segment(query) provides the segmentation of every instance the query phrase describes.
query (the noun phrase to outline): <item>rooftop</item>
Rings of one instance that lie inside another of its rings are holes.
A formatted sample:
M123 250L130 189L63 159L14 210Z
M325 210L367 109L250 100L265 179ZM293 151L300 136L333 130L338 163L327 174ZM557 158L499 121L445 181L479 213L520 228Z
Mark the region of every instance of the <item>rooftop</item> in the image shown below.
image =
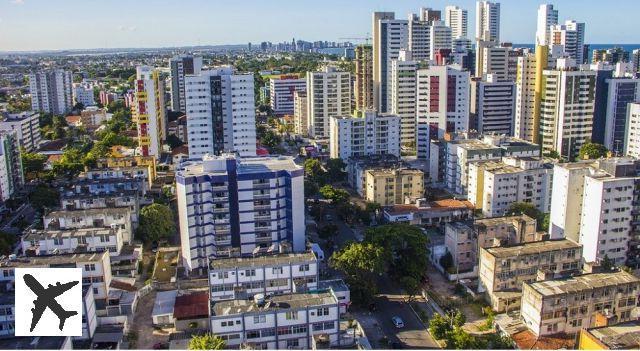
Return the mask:
M423 175L424 172L420 170L416 169L406 168L396 168L392 169L388 168L380 169L382 168L375 168L371 169L367 169L369 170L365 171L373 176L376 176L393 175L397 173L406 174L410 174L408 173L419 175Z
M227 170L222 168L222 162L235 160L237 163L237 174L244 174L282 171L291 171L302 170L302 167L296 164L293 158L289 156L250 157L238 158L232 155L225 154L221 156L204 155L203 161L194 161L185 163L180 171L176 172L176 176L188 177L189 176L195 176L203 174L219 174L223 175L227 173Z
M602 343L609 349L638 349L640 346L640 321L633 321L626 323L610 326L592 328L590 329L585 329L588 334Z
M511 225L514 220L531 222L536 220L526 215L522 214L523 215L512 216L496 217L481 219L476 219L474 223L475 226L478 226L482 225L487 227L491 227L499 225Z
M0 349L6 350L15 349L32 349L55 350L60 350L64 345L68 337L60 336L50 336L46 337L13 337L0 339Z
M240 314L249 312L268 311L295 309L312 306L316 306L337 304L337 300L331 292L319 292L317 293L298 293L279 295L273 296L267 299L264 306L259 306L252 300L227 300L218 302L212 305L212 315L219 316L224 316Z
M178 296L175 298L174 313L174 318L180 320L185 319L204 318L208 318L209 300L209 296L207 291L200 291Z
M19 267L38 266L57 265L81 262L101 262L104 256L108 256L108 251L99 253L94 252L86 253L59 254L55 255L42 255L35 257L20 257L14 260L6 259L0 261L0 267Z
M319 281L318 284L318 289L327 289L331 288L334 292L342 292L349 291L349 288L345 282L341 279L333 279L331 280L327 280Z
M117 214L128 215L132 211L126 207L113 207L111 208L89 209L74 210L56 211L51 212L44 217L49 218L56 218L79 217L87 217L99 214Z
M37 230L33 230L24 234L21 240L28 241L36 241L55 238L63 238L82 237L104 235L115 235L116 231L112 228L106 227L92 227L88 228L69 229L57 230L53 229Z
M270 266L276 266L286 264L304 263L312 261L315 262L316 258L313 252L307 252L303 253L297 253L281 254L253 257L219 258L210 260L210 266L211 270L215 270L239 268Z
M527 284L533 290L544 296L551 296L572 293L576 293L584 290L621 284L636 283L640 284L640 279L624 271L616 271L618 272L593 273L562 279L544 281Z
M561 240L552 240L532 242L520 244L512 246L494 247L484 249L494 257L499 258L517 257L523 255L527 255L538 254L544 252L569 249L578 249L582 246L570 240L563 239Z
M152 312L152 316L158 316L162 315L173 314L174 312L175 303L178 292L177 290L172 290L168 291L159 291L156 295Z
M413 204L411 205L397 205L385 207L384 211L392 215L414 212L448 211L449 210L466 209L473 210L474 206L468 201L464 200L448 199L438 200L430 202L427 206L423 207L419 207Z

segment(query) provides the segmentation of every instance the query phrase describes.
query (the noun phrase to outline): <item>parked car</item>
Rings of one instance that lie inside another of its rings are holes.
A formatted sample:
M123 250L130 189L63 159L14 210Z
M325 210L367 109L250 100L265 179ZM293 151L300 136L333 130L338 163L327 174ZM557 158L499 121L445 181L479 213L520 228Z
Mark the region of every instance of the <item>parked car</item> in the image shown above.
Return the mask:
M392 318L392 322L393 322L396 328L402 328L404 327L404 323L402 319L401 318L397 316L393 316Z

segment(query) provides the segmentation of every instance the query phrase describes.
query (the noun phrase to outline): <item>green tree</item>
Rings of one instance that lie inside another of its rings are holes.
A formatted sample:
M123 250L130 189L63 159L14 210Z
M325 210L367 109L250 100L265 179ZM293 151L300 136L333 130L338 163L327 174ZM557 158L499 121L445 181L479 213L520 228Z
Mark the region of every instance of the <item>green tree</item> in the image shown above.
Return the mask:
M481 343L473 336L466 332L460 327L454 327L451 331L447 332L446 337L446 344L445 348L450 349L465 350L470 349L483 348Z
M447 333L451 330L450 324L441 314L435 313L429 322L429 331L432 336L436 339L440 340L445 338Z
M439 263L442 268L446 271L447 270L453 266L453 259L452 254L448 251L441 257L440 258Z
M336 188L330 185L325 185L319 189L320 194L325 198L332 201L332 203L337 204L348 202L350 195L346 190Z
M13 253L13 247L15 244L17 240L15 235L2 231L0 231L0 254L3 255L8 255Z
M466 317L462 311L458 310L457 309L455 313L453 316L452 322L455 327L461 327L465 324L466 320Z
M414 277L406 276L405 277L401 277L399 280L400 285L402 286L406 293L409 297L409 300L413 300L414 297L420 293L420 282L416 279Z
M42 213L44 208L51 208L55 207L59 205L59 193L55 188L42 184L35 187L29 195L29 200L31 204L34 208Z
M338 158L333 158L335 159L330 159L326 161L325 167L327 171L327 175L330 182L334 183L335 182L344 181L346 178L346 173L344 170L346 165L342 159Z
M208 333L203 335L194 335L189 342L188 347L189 350L220 350L224 349L226 345L225 341L221 338L211 333Z
M427 239L420 229L413 225L393 223L367 229L365 233L365 242L369 242L384 249L385 259L389 268L389 272L398 280L404 277L411 277L420 282L427 267Z
M545 219L546 215L542 212L537 209L533 204L524 202L514 202L508 207L507 212L514 215L518 215L523 214L537 220L537 228L540 230L545 230L548 229L548 219L545 225ZM546 229L544 228L546 224Z
M30 153L23 150L21 154L23 169L26 174L36 175L44 170L44 165L48 158L44 155L36 153Z
M600 264L603 271L607 272L613 270L611 269L615 268L615 264L613 260L608 257L608 255L605 255L605 256L601 262Z
M343 249L334 253L329 261L330 267L344 272L346 276L346 281L349 285L351 289L351 297L354 302L358 304L365 305L371 301L377 289L375 276L383 272L384 268L383 249L375 245L368 243L351 243Z
M318 185L322 185L322 181L325 175L324 171L319 160L311 158L305 160L304 165L304 169L306 178L314 182L318 183Z
M318 234L320 238L327 239L332 239L336 237L338 233L338 226L334 224L327 224L322 227L318 230Z
M140 211L138 234L139 238L146 242L153 242L168 238L175 233L176 228L173 213L169 207L165 205L156 203L143 207Z
M596 159L606 157L608 151L604 145L599 144L595 143L588 142L583 144L579 151L579 159Z

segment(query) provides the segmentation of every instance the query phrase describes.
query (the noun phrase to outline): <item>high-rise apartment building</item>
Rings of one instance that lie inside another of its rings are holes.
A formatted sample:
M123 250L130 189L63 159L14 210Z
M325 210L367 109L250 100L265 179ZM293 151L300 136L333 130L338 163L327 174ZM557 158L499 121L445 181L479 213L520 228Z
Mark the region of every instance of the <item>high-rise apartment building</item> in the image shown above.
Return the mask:
M541 4L538 9L537 22L536 41L536 45L548 45L552 42L550 40L551 34L551 27L558 24L558 10L555 10L552 4Z
M509 76L509 59L510 47L500 46L492 46L481 47L481 56L482 62L476 65L478 71L476 75L479 77L483 77L486 75L491 74L495 75L495 79L498 81L507 81Z
M0 131L0 201L4 202L14 195L17 190L21 189L24 184L24 179L21 155L19 142L15 131Z
M584 46L585 28L585 24L572 20L568 20L563 24L557 24L552 26L550 30L551 30L550 44L557 45L563 45L565 53L575 60L577 64L581 64L585 63Z
M540 133L543 150L558 152L561 157L571 160L577 155L581 146L591 139L594 115L595 89L596 72L589 70L582 70L575 68L570 59L558 59L558 68L544 70L542 80L540 118Z
M296 75L284 75L277 78L271 78L269 91L270 93L270 104L273 111L276 116L292 115L294 112L294 93L297 91L306 91L306 79L300 78Z
M24 148L27 152L32 152L39 148L42 139L39 122L39 113L30 111L31 112L23 112L15 114L0 114L0 130L15 131L20 147Z
M60 69L49 70L34 72L29 75L29 83L30 89L32 110L36 111L62 115L68 112L73 107L72 92L72 85L73 81L71 72Z
M304 136L308 135L308 129L307 122L308 124L307 107L307 94L306 90L304 91L294 91L294 113L293 117L294 123L294 132L295 134Z
M482 134L489 133L493 133L509 135L513 135L514 126L515 96L515 83L507 81L499 81L496 75L490 74L485 76L485 80L474 78L471 83L470 100L470 113L471 119L470 128L476 130Z
M467 10L462 8L458 6L445 6L445 25L451 28L452 32L452 39L464 38L468 38L468 15Z
M609 150L613 151L614 155L621 156L625 148L625 138L629 127L628 118L628 105L632 103L640 101L640 78L619 77L611 78L606 81L608 88L604 134L604 146Z
M229 153L219 156L205 155L202 161L185 163L183 169L176 173L176 187L183 261L188 270L199 268L206 269L210 258L221 257L246 256L292 250L299 253L305 250L304 200L303 169L289 157L267 157L237 158Z
M488 41L499 43L500 41L500 4L498 3L487 1L476 1L476 36L477 40Z
M213 69L201 71L198 75L185 75L185 94L187 103L186 108L189 151L189 159L201 159L205 154L219 155L225 152L237 152L241 157L256 156L255 105L253 73L237 73L232 66L222 66Z
M165 104L165 92L164 81L160 76L160 71L149 66L138 66L136 70L136 79L134 83L135 95L135 104L132 110L133 114L133 121L137 124L138 140L141 156L152 156L159 158L162 151L162 144L166 137L167 124L167 120Z
M351 158L365 156L385 154L390 154L400 157L400 132L401 118L395 115L379 114L374 111L370 110L368 111L358 111L359 116L332 116L330 121L329 144L331 158L340 158L346 162Z
M431 57L431 30L433 21L428 20L419 14L409 14L408 19L408 47L400 50L405 50L407 49L412 52L413 59L417 61L428 61Z
M390 111L391 97L390 95L391 91L390 81L391 77L391 61L398 58L399 51L409 47L409 24L407 20L396 20L393 12L373 12L373 71L374 93L374 105L381 114Z
M446 50L450 51L453 45L452 42L452 29L445 25L443 21L433 21L430 26L429 37L429 60L436 60L436 56L438 52L442 50Z
M323 70L315 72L307 72L307 114L309 135L315 138L329 138L330 117L347 115L351 114L351 80L350 73L338 70L335 66L327 66Z
M355 49L355 82L354 86L355 104L355 109L360 110L371 109L375 107L373 99L373 48L369 45L358 45Z
M202 68L203 62L202 57L190 55L176 55L170 59L171 81L171 107L173 111L178 111L186 113L185 75L199 75Z
M625 137L624 150L624 155L633 157L640 158L640 103L637 102L628 104L627 113L627 125Z
M73 101L74 105L79 103L86 107L95 105L93 86L89 84L81 83L73 83Z
M425 159L429 157L429 141L443 137L445 132L467 131L469 127L469 84L470 77L469 72L464 70L458 65L449 65L445 66L433 66L417 71L416 103L417 143L417 157Z
M412 52L408 51L401 51L397 60L393 60L391 65L392 75L391 83L392 87L392 96L391 113L400 117L400 140L403 145L410 144L415 142L415 131L416 125L415 121L416 111L416 72L420 63L412 59Z

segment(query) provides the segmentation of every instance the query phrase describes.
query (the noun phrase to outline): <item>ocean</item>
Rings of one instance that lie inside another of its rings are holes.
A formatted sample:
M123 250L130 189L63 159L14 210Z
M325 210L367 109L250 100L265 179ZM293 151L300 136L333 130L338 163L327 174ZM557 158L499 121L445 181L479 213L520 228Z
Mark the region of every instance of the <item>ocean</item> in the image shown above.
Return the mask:
M640 49L640 44L589 44L589 63L591 60L593 50L599 50L612 48L617 47L621 47L625 51L629 52L631 54L632 51L636 49ZM533 44L513 44L513 47L527 48L534 49L535 45Z

